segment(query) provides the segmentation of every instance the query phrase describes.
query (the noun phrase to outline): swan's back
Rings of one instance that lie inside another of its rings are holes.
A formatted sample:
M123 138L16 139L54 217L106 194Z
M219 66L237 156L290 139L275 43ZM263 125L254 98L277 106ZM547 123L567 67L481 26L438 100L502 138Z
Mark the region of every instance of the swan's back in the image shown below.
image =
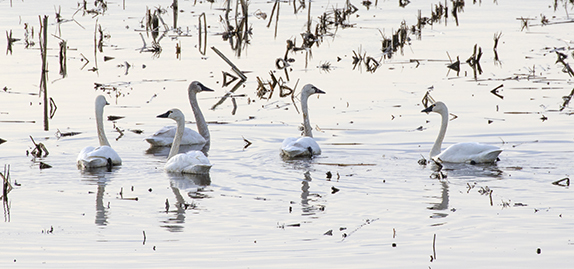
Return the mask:
M200 151L190 151L190 152L178 154L169 159L166 164L164 168L167 172L189 173L192 174L205 174L209 173L211 166L212 166L207 157Z
M497 161L499 154L503 151L499 147L491 145L483 144L472 142L467 142L463 143L459 143L452 145L438 155L432 158L438 158L441 162L464 163L492 163Z
M175 136L176 130L176 126L165 126L159 130L149 137L145 138L147 142L154 146L171 146ZM183 136L181 141L181 145L186 145L205 144L206 142L205 138L203 137L197 132L189 128L185 128Z
M311 137L303 136L304 137L291 138L287 138L283 141L282 146L282 153L290 158L297 157L306 157L321 154L321 150L319 146L315 140Z

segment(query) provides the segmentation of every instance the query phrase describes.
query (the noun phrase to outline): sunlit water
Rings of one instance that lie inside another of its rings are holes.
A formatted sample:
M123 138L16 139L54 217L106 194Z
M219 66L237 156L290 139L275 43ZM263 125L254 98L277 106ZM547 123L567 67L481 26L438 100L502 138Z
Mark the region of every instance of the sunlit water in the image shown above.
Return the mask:
M110 2L104 15L77 13L77 1L0 1L0 29L20 39L1 59L0 89L0 138L9 141L0 145L0 164L10 165L11 189L0 227L0 264L4 267L198 267L267 268L271 267L398 268L526 268L568 268L574 261L574 199L570 188L551 184L570 175L574 153L572 107L561 108L573 84L554 51L569 55L565 62L572 63L572 23L568 23L572 5L559 1L555 12L552 1L497 1L467 2L456 26L453 16L423 27L421 38L409 34L410 42L390 58L384 58L380 42L398 30L403 19L408 26L416 24L418 11L429 18L433 6L445 1L414 1L402 9L395 1L379 1L368 9L358 1L350 2L359 9L348 20L355 27L332 29L333 36L325 36L305 66L306 52L290 53L289 81L274 62L285 55L287 38L302 44L301 33L306 32L307 8L294 14L293 3L281 2L276 38L274 21L267 28L274 2L254 1L249 4L250 41L238 54L221 35L225 30L225 3L179 1L178 25L187 38L169 30L160 42L162 53L142 52L142 36L150 47L153 37L145 32L145 7L167 9L161 16L168 27L173 27L171 2L138 1ZM155 117L176 106L193 120L185 89L195 79L216 90L197 96L211 130L211 173L204 177L167 174L162 168L168 152L152 152L143 138L173 121ZM428 154L440 126L440 115L421 113L423 97L428 90L435 100L443 100L457 117L450 122L444 147L456 142L475 141L499 146L504 149L496 165L450 165L443 168L446 179L436 179L430 166L420 166L417 161ZM310 118L323 155L307 160L283 160L278 152L283 138L299 135L300 116L289 98L280 98L277 90L268 101L257 98L258 76L264 83L271 80L270 71L297 91L310 82L328 94L310 97ZM81 173L74 162L82 147L98 144L94 113L95 83L115 85L116 90L104 93L110 104L103 114L126 117L115 122L104 121L108 139L124 161L121 167ZM43 99L38 96L42 63L38 47L39 15L49 15L48 92L58 107L47 132L43 130ZM210 109L234 84L223 88L223 72L234 73L212 49L213 45L247 75L247 81L236 91L237 112L229 99L215 109ZM310 3L314 29L322 13L345 6L345 2L319 1ZM206 56L199 53L199 15L205 12L208 29ZM67 41L67 77L59 76L59 38ZM475 43L482 49L481 75L464 62L472 55ZM47 147L50 155L36 160L26 154L33 146L30 136ZM362 64L353 65L353 55L369 56L381 63L373 73ZM105 37L103 51L94 53L94 31L99 24ZM34 46L25 49L25 22L34 28ZM448 69L449 59L462 61L460 73ZM493 36L502 33L497 49L499 61L495 61ZM82 133L57 139L56 131ZM59 9L64 23L56 24L54 11ZM181 59L176 58L176 43L181 45ZM235 26L235 2L229 16ZM499 98L490 92L500 84ZM39 170L40 161L53 167ZM521 18L533 19L524 28ZM329 63L331 70L316 68ZM542 15L551 23L541 25ZM125 132L121 137L114 126ZM0 50L7 51L5 40Z

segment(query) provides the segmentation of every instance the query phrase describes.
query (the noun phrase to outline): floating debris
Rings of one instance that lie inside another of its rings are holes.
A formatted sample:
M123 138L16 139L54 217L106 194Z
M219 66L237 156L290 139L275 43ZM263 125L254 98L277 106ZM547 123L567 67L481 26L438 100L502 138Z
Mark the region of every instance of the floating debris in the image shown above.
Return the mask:
M334 194L340 191L341 190L333 186L331 188L331 194Z
M9 53L12 54L12 47L13 43L19 41L20 39L12 37L12 30L9 31L11 32L6 31L7 43L8 41L6 55Z
M566 178L563 178L559 180L552 182L553 186L554 185L560 186L567 187L570 185L570 180L567 176Z
M39 165L39 169L47 169L52 168L52 166L43 162L40 162Z
M114 121L125 118L125 116L119 116L109 115L107 119L109 121Z
M7 140L0 138L0 144L2 144L6 142L7 142Z
M499 94L499 89L503 87L503 84L500 84L500 85L496 87L492 90L490 92L501 99L505 98L503 96Z
M61 132L58 128L56 133L56 135L55 133L56 138L60 139L61 137L65 137L78 135L82 133L80 132L63 132L65 133Z
M252 146L252 142L251 142L243 137L242 137L245 143L244 147L242 148L244 149L248 148L251 144Z
M0 197L2 199L3 205L4 214L5 222L9 222L10 220L10 204L8 200L8 194L13 188L10 182L10 165L4 165L4 172L0 174L1 179L2 177L2 193Z
M34 148L31 153L34 157L40 158L45 157L49 155L49 153L47 149L44 145L43 143L36 143L31 135L30 138L32 141L34 145Z

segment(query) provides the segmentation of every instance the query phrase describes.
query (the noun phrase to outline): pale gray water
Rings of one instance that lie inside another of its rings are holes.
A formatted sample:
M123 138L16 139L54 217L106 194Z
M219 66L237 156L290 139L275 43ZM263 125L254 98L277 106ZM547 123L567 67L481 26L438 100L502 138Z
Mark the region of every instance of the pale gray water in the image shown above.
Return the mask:
M23 40L13 43L13 52L0 55L0 87L7 87L11 94L0 90L0 137L8 141L0 146L0 164L10 165L10 179L19 183L8 195L10 210L0 224L0 264L4 267L188 267L267 268L271 267L396 268L569 268L574 261L574 213L572 189L550 184L571 174L574 154L572 106L558 111L573 87L571 78L556 61L555 49L569 56L565 61L572 64L572 23L540 25L541 13L553 23L570 21L571 5L558 0L559 8L554 12L553 1L467 1L457 27L453 18L423 28L420 40L411 34L411 42L390 59L382 59L381 32L388 38L404 22L415 25L418 11L429 18L432 6L445 1L414 1L402 9L395 1L381 1L367 9L358 1L351 1L359 10L349 18L354 27L336 30L334 37L325 37L319 47L314 46L306 69L304 53L292 53L289 88L311 83L328 93L310 100L311 125L320 127L313 132L324 153L311 160L284 161L278 153L283 138L298 135L301 118L287 98L279 98L277 91L269 101L256 98L257 78L271 81L270 70L286 81L284 71L275 69L275 60L284 56L287 39L296 39L296 46L302 45L301 34L306 30L307 8L294 15L292 4L281 2L278 30L274 39L275 21L267 28L273 2L252 1L248 9L252 38L238 58L222 35L225 3L180 1L178 26L192 37L179 37L171 30L161 41L162 51L159 57L142 51L141 32L149 46L151 39L141 27L146 8L166 7L165 22L172 26L171 1L126 1L125 11L121 2L110 2L104 16L75 14L77 1L0 1L0 30ZM155 117L176 106L193 119L186 92L188 83L197 79L216 91L198 95L205 117L210 123L212 142L209 157L213 165L209 178L170 175L163 171L165 156L145 153L149 147L143 138L172 121ZM431 86L433 99L444 101L458 118L450 122L444 147L456 142L473 141L497 145L505 149L496 165L453 165L446 167L447 180L432 179L430 166L420 166L416 161L428 154L439 128L440 115L420 113L422 97ZM126 133L119 139L111 121L104 122L108 138L124 162L112 171L80 172L74 163L81 148L97 144L93 103L100 91L94 89L94 83L113 84L123 95L105 95L110 103L103 114L125 116L115 124ZM49 131L43 131L43 108L38 93L41 65L38 47L39 15L49 15L49 94L58 106ZM233 72L210 47L217 48L246 73L247 81L238 91L236 115L230 99L214 110L209 109L233 86L223 87L222 71ZM29 136L45 144L50 154L41 160L53 168L43 169L25 153L33 147ZM382 63L373 74L364 67L353 69L352 56L360 51ZM346 2L320 1L311 3L313 30L321 13L344 6ZM59 76L57 37L68 41L68 77ZM198 51L198 16L205 11L208 28L206 56ZM465 62L476 44L482 48L481 66L484 72L475 79L471 68ZM97 22L107 36L102 53L94 54L94 30ZM24 42L24 22L34 27L34 46L26 50ZM460 74L446 68L449 57L463 61ZM494 62L493 35L503 32L497 50L500 62ZM57 32L54 11L60 6L65 21ZM57 129L63 132L83 132L78 136L55 138ZM533 19L528 29L521 29L521 17ZM335 68L327 72L316 68L327 61ZM502 99L489 92L502 83ZM182 43L181 61L175 57L176 43ZM258 10L267 14L266 21L255 16ZM188 204L187 210L175 206L178 201ZM431 260L434 234L436 259ZM480 193L492 189L492 206L489 196ZM244 150L244 138L254 143ZM98 73L91 71L97 57ZM1 42L0 51L6 52L6 42ZM143 129L143 135L127 131ZM85 67L82 54L90 61ZM132 66L126 73L125 62ZM369 164L344 166L335 164Z

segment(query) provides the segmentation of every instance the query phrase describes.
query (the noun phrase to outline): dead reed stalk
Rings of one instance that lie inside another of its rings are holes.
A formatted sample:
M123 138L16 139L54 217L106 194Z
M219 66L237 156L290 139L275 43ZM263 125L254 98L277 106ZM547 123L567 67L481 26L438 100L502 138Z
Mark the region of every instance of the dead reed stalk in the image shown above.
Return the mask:
M49 122L48 118L49 118L48 108L49 106L47 90L47 75L48 71L47 56L47 36L48 16L43 17L39 16L40 24L40 49L42 62L42 66L40 86L40 95L44 94L43 95L44 103L43 101L44 107L44 130L47 131L49 130Z

